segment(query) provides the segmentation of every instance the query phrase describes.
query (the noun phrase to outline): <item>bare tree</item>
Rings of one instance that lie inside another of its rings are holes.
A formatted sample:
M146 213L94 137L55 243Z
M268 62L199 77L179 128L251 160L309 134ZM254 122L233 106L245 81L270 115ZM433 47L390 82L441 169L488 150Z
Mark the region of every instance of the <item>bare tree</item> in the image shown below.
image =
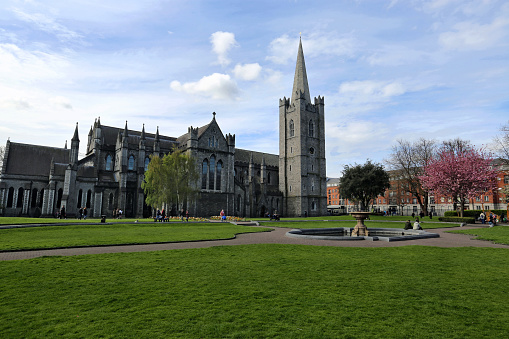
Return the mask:
M419 176L422 175L423 168L435 153L437 149L437 145L435 140L430 140L422 138L417 141L412 143L408 141L398 140L398 144L392 148L392 152L389 158L385 162L391 171L396 171L403 187L416 198L422 211L427 215L428 209L428 191L423 188Z
M505 160L506 163L509 162L509 120L508 123L504 125L500 128L501 134L494 137L493 142L494 146L494 150L499 157Z
M439 149L448 152L452 152L455 154L461 153L466 151L470 151L474 148L473 147L468 140L463 140L459 138L455 138L457 139L452 139L447 141L443 141L442 145Z
M5 146L0 146L0 173L1 173L3 165L3 161L5 152Z

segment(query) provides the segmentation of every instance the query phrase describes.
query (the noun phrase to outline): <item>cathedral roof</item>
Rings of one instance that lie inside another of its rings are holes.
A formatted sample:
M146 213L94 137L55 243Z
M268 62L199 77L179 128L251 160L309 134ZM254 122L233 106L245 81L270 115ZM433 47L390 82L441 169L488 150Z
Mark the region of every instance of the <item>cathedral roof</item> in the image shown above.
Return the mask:
M25 144L10 142L6 170L4 174L47 176L50 174L51 163L53 158L54 163L69 164L69 155L70 149Z
M279 167L279 156L277 155L267 153L251 151L242 149L236 148L235 153L235 161L240 162L249 163L252 157L254 163L261 165L264 159L267 166Z
M126 127L122 128L118 128L107 126L102 125L101 130L103 138L104 145L116 145L117 137L119 132L124 133ZM172 137L165 136L159 135L160 145L162 149L171 148L176 141L176 138ZM142 136L142 131L128 130L128 144L138 144ZM153 146L156 138L156 134L149 133L145 132L144 134L146 146Z

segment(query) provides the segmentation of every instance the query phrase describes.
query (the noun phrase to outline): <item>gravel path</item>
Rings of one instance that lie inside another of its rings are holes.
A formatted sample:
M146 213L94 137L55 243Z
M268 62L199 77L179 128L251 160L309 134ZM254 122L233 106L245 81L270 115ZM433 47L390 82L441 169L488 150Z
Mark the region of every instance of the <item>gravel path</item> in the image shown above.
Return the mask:
M448 247L481 247L502 248L509 249L509 245L500 245L487 241L471 239L474 237L468 235L447 233L446 231L458 229L474 229L479 227L471 226L428 230L429 232L441 234L439 238L412 240L392 242L378 241L340 241L305 239L290 238L285 235L290 229L288 228L273 228L273 232L261 232L236 235L235 239L186 242L180 242L157 244L108 246L71 248L40 250L3 252L0 253L0 261L28 259L45 256L67 256L91 254L117 253L124 252L139 252L180 249L203 248L218 246L228 246L252 244L294 244L318 246L357 247L395 247L416 245L425 246Z

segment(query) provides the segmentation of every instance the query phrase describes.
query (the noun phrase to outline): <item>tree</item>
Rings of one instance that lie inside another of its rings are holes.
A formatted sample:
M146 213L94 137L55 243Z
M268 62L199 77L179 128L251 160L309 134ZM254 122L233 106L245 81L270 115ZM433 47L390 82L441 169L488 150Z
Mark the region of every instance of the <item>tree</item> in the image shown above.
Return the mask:
M445 148L438 152L427 164L424 168L423 175L419 177L422 183L424 188L440 195L453 197L459 201L461 206L460 211L460 216L463 217L464 207L464 202L488 191L493 191L497 186L496 180L498 171L492 168L492 159L491 155L483 150L477 150L473 147L468 147L463 149L454 151Z
M419 178L422 175L424 166L435 153L437 149L436 141L422 138L417 141L412 143L408 141L398 140L398 145L393 146L390 158L385 161L390 170L394 171L401 182L401 185L416 198L422 211L427 215L428 207L428 191L424 189Z
M507 124L503 125L499 130L503 133L502 134L494 137L494 147L496 154L507 162L505 163L509 162L509 121Z
M5 148L4 146L0 146L0 174L1 172L3 164L3 161L5 152Z
M196 197L198 193L197 182L199 176L195 160L189 155L176 150L175 152L165 155L162 159L156 155L151 156L147 171L145 173L145 178L142 187L147 196L146 201L147 205L156 208L160 207L164 204L175 205L179 208Z
M369 160L363 165L357 164L353 166L346 165L343 170L339 185L340 185L340 193L342 197L360 203L361 210L365 210L369 205L370 200L374 199L380 194L384 194L385 190L390 187L390 181L388 173L384 169L382 165L372 162Z

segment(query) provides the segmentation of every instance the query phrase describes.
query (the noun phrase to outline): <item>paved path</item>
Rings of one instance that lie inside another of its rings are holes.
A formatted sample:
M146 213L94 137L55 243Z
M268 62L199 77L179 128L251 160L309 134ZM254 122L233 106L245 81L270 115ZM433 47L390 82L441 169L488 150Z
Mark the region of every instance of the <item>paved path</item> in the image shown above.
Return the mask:
M501 245L486 241L472 239L473 237L468 235L447 233L447 230L479 228L474 226L461 227L428 230L429 232L441 234L439 238L412 240L392 242L378 241L340 241L305 239L292 238L285 235L290 229L288 228L276 228L271 232L261 232L237 235L234 239L187 242L166 243L162 244L130 245L90 247L55 249L26 251L0 252L0 261L27 259L45 256L67 256L91 254L117 253L124 252L139 252L180 249L203 248L218 246L229 246L251 244L295 244L319 246L354 247L395 247L415 245L445 247L481 247L502 248L509 249L509 245Z

